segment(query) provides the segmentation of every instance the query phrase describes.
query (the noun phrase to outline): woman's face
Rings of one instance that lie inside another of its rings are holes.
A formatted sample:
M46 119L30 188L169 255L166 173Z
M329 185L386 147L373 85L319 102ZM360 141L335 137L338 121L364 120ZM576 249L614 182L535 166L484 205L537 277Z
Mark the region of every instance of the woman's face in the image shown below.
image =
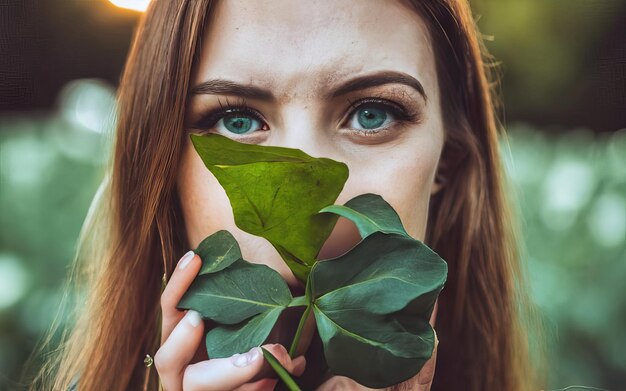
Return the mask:
M316 157L326 157L346 163L349 169L349 177L335 204L342 204L359 194L372 193L381 195L398 213L408 233L416 239L424 239L430 195L438 189L434 179L443 143L443 130L433 50L423 21L409 6L400 1L320 0L302 2L290 0L231 0L218 2L201 43L200 57L191 79L191 88L197 85L187 107L186 128L195 133L218 133L242 142L296 148ZM240 244L243 256L247 261L266 264L279 272L294 291L302 288L274 248L264 239L244 232L235 225L232 210L226 193L213 175L205 166L187 138L177 185L181 201L190 248L194 248L207 236L221 229L229 230ZM320 260L343 254L361 239L352 222L341 217L319 255ZM243 100L252 111L218 115L211 121L206 120L206 113L241 104Z

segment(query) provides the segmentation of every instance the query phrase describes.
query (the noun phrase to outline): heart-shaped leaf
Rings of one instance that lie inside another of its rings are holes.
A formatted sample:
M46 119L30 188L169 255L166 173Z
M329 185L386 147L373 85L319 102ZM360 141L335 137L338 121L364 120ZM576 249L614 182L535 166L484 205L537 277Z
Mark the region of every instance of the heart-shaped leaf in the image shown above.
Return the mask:
M257 236L266 238L277 250L298 279L304 282L319 251L331 232L338 218L335 214L317 214L320 209L333 203L339 195L348 176L348 168L344 163L325 158L312 157L298 149L242 143L217 134L191 135L192 143L206 166L213 174L225 190L232 206L236 225L243 230Z

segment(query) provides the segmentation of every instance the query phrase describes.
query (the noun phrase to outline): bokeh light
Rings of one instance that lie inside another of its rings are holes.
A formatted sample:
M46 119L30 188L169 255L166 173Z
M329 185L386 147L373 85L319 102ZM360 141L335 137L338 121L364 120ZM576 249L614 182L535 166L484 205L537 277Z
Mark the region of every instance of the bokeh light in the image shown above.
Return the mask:
M29 275L23 264L16 256L8 254L0 254L0 311L8 308L19 301L23 297L27 290L28 286L28 279Z
M142 12L146 10L151 0L108 0L113 4L119 7L133 10Z

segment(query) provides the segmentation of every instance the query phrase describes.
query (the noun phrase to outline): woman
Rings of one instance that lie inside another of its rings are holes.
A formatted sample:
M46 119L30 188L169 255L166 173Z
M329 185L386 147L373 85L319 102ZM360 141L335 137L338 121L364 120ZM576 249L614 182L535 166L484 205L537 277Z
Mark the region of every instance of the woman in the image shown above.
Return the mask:
M269 390L277 383L257 349L234 358L207 359L202 340L207 329L195 311L181 312L174 307L199 270L201 259L187 251L216 230L227 229L238 239L245 260L266 264L280 272L295 293L303 289L268 242L239 230L234 223L229 201L221 186L204 166L189 141L189 133L219 133L242 142L298 148L311 155L328 157L347 163L351 174L336 204L368 191L382 195L398 212L407 231L437 251L449 264L448 281L431 320L440 341L438 351L416 377L389 389L438 390L511 390L536 389L519 304L524 304L524 292L505 199L497 139L497 124L480 37L466 0L316 1L269 0L264 1L154 0L140 24L120 84L117 134L109 174L96 198L83 235L79 259L84 260L87 295L75 328L61 347L53 384L46 389L65 390L78 377L78 390L158 389L159 378L165 390ZM359 240L353 225L341 217L318 257L322 259L344 253ZM302 358L289 359L282 344L265 344L295 376L315 370ZM325 376L319 389L366 389L347 378ZM296 319L284 318L270 338L281 343L284 330L295 328ZM315 324L311 321L298 351L300 355L310 346ZM146 353L155 356L155 365L146 369L143 362ZM162 275L168 283L162 293Z

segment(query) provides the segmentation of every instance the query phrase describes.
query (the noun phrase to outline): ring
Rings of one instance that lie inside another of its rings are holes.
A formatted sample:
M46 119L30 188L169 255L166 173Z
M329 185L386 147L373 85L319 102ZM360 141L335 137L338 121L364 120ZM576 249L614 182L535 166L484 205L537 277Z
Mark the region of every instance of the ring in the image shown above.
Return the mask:
M154 361L152 357L148 354L147 353L144 359L144 365L148 368L149 368L153 365Z

